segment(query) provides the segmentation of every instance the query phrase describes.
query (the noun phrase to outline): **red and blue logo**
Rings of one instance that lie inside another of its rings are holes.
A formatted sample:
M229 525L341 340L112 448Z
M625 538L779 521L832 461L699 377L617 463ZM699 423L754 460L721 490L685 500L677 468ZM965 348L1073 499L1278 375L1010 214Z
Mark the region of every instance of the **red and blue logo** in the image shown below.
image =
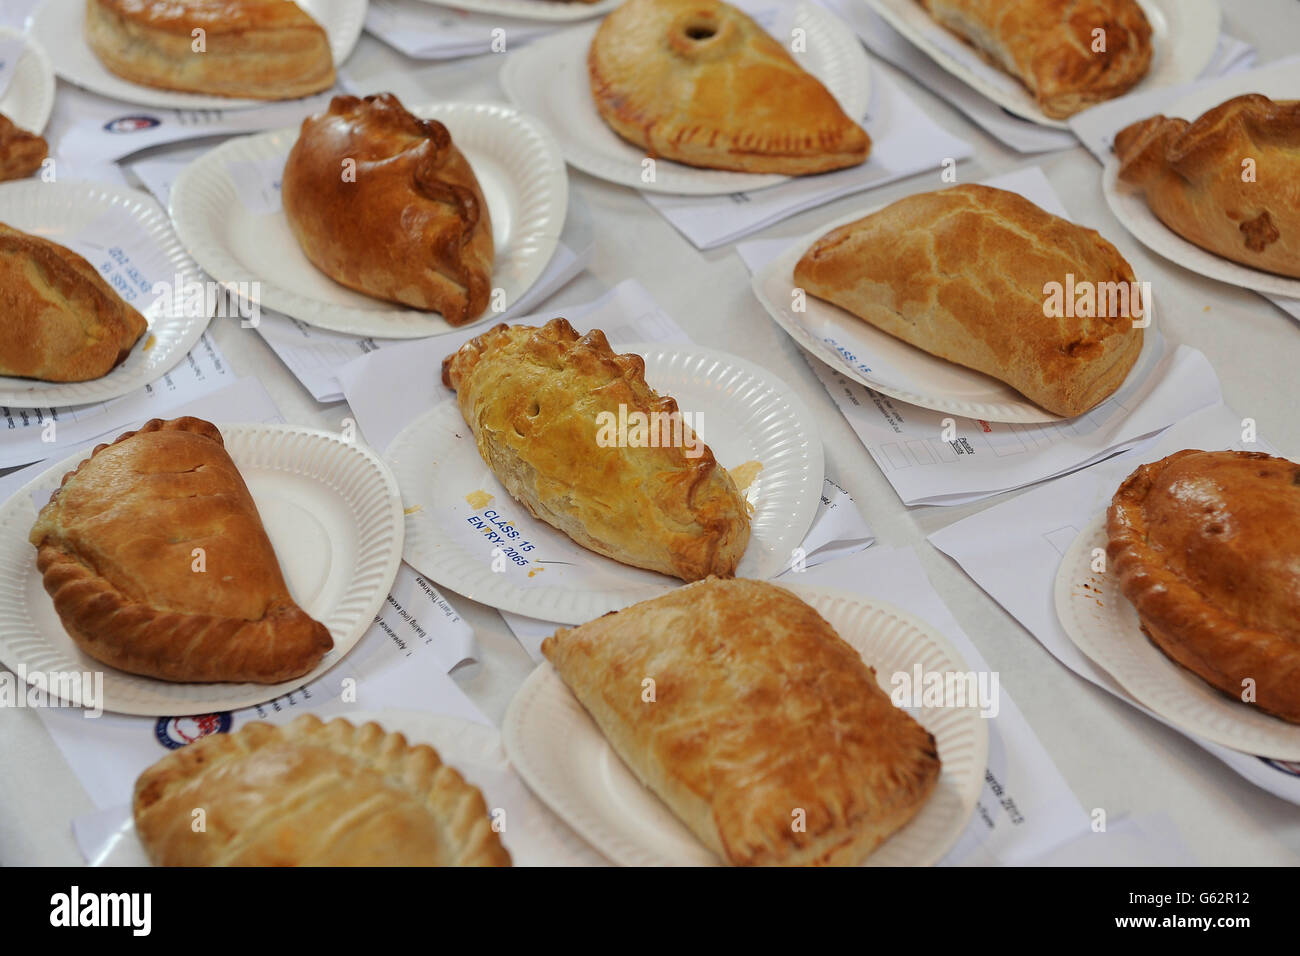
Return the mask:
M104 130L110 133L133 133L159 126L161 122L158 118L148 115L135 114L115 118L104 125Z
M178 717L159 718L155 726L155 735L159 743L169 749L176 750L209 735L229 732L232 725L232 718L229 712Z

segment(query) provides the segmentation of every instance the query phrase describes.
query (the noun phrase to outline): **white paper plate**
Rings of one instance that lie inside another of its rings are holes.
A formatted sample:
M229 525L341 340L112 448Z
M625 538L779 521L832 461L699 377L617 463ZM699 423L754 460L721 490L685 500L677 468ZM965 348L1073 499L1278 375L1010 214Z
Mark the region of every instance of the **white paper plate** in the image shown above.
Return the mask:
M604 860L533 796L510 768L498 732L493 728L452 717L416 711L394 709L375 712L346 712L319 715L325 722L341 716L358 726L374 720L388 732L402 732L410 743L432 745L444 762L481 790L490 813L503 809L505 826L500 835L516 866L566 866L600 864ZM122 823L90 862L90 866L150 866L149 860L134 828L131 806L121 807Z
M590 551L527 512L524 506L514 501L483 462L456 402L449 399L420 417L396 437L386 453L400 484L407 513L406 560L419 572L444 587L491 606L544 620L576 624L680 586L678 579L623 564ZM790 564L792 550L801 543L816 512L823 483L823 453L814 417L785 384L758 367L730 355L693 346L649 345L625 348L646 358L646 379L659 393L675 397L683 413L701 414L699 433L723 466L730 469L753 460L764 465L746 494L755 505L750 542L736 574L769 579ZM520 532L520 539L537 545L525 567L507 566L503 572L493 572L493 544L469 524L489 506L469 503L485 493L492 496L490 507Z
M103 672L104 710L124 714L171 716L232 710L266 702L311 682L339 662L369 627L387 595L400 561L404 533L397 483L383 462L370 450L325 431L285 425L225 424L220 427L227 449L251 491L293 597L306 612L329 628L335 646L312 672L275 686L250 683L185 684L134 675L108 667L80 651L65 631L43 586L28 535L38 513L32 494L56 489L64 475L88 456L83 452L64 459L15 493L0 509L0 661L13 670L22 664L29 672Z
M205 280L197 265L185 251L166 214L151 196L129 188L89 183L44 182L31 180L0 184L0 222L64 245L88 226L114 209L123 210L171 264L167 282L197 283ZM15 408L63 407L103 401L134 391L156 380L180 362L202 335L211 317L204 315L186 315L184 308L176 309L170 297L160 297L151 302L138 301L134 303L148 323L148 330L139 340L125 361L101 378L84 382L56 383L0 376L0 405Z
M1130 233L1152 251L1180 266L1211 278L1264 293L1300 298L1300 279L1288 277L1243 265L1213 253L1185 239L1166 226L1152 211L1143 193L1118 180L1119 162L1112 154L1107 160L1103 177L1103 191L1111 210ZM1247 93L1261 93L1275 99L1294 99L1300 96L1294 65L1279 66L1275 64L1242 74L1235 74L1205 86L1163 110L1164 115L1192 120L1230 98Z
M299 134L298 126L230 140L197 159L179 174L170 194L170 208L178 233L199 264L222 284L257 283L252 300L317 327L362 336L413 338L441 334L454 329L438 313L420 311L355 292L333 281L310 262L299 245L278 202L279 172ZM506 106L492 104L445 103L413 108L413 114L442 121L474 169L489 209L495 246L493 287L504 290L505 306L513 304L541 277L555 250L567 214L567 175L558 146L539 123ZM267 193L274 197L274 211L242 198L258 187L258 176L267 180ZM495 313L490 309L478 321L491 321Z
M21 128L29 132L40 134L44 129L52 110L55 91L55 80L53 71L45 51L34 39L25 36L23 49L15 67L8 86L0 97L0 112ZM20 31L0 26L0 37L24 37Z
M265 105L265 100L209 95L160 89L131 82L109 71L91 49L85 38L85 0L44 0L31 16L29 25L30 33L47 48L58 51L56 71L60 77L92 92L121 101L158 108L189 109L234 109ZM368 0L295 0L327 33L336 70L343 64L356 44L364 22Z
M1050 118L1041 111L1033 97L1019 81L983 59L969 44L936 23L916 0L865 0L871 8L907 39L947 71L1012 114L1048 127L1068 129L1068 122ZM1153 58L1148 73L1130 92L1139 93L1160 87L1192 82L1209 63L1216 49L1221 13L1218 0L1138 0L1152 27Z
M622 762L592 719L549 664L544 662L532 673L510 702L501 733L512 764L536 794L590 843L616 863L629 866L718 865L718 860ZM976 708L926 707L908 709L934 736L943 767L936 790L917 816L873 853L865 863L872 866L928 866L940 860L964 831L983 785L988 751L988 728ZM924 622L880 600L846 592L800 586L788 587L815 608L875 669L880 686L890 692L890 675L921 665L924 672L967 671L967 666L953 646Z
M617 136L600 117L592 98L587 69L587 53L599 24L590 24L536 41L507 57L499 78L508 96L516 105L541 119L555 134L569 164L596 177L641 190L676 194L717 195L764 188L787 181L791 177L696 168L664 159L656 160L656 181L648 183L641 181L646 152ZM792 54L799 64L826 86L849 116L859 121L865 114L870 101L869 69L866 54L850 27L824 9L801 1L792 12L793 24L807 31L807 52Z
M1184 731L1249 754L1284 760L1300 760L1300 728L1250 705L1233 700L1166 656L1142 631L1137 612L1120 591L1114 574L1092 571L1094 549L1107 547L1106 516L1104 511L1088 523L1065 554L1056 577L1054 592L1057 615L1064 629L1079 649L1120 683L1138 702Z
M594 3L585 3L578 0L425 0L431 4L463 10L475 14L488 14L540 21L567 22L585 19L606 14L621 4L624 0L600 0Z
M877 211L879 206L848 215L805 236L752 276L753 292L772 318L807 352L852 380L881 393L916 406L990 422L1035 423L1066 421L1029 400L1009 385L987 375L930 354L883 331L843 309L808 293L804 313L793 310L794 266L819 238L836 228ZM1155 322L1144 330L1142 350L1130 374L1116 394L1138 385L1158 362L1163 350Z

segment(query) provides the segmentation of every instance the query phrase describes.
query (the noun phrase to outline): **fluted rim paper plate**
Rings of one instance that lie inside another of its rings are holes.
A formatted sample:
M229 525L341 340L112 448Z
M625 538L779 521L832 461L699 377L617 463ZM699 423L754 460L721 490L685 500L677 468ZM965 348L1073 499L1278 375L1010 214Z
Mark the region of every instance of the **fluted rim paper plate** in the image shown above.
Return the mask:
M100 61L85 39L85 0L43 0L29 20L30 33L48 49L58 51L54 71L62 78L78 86L106 97L142 106L166 109L236 109L260 106L275 101L219 96L162 89L132 82L113 73ZM358 40L365 20L369 0L294 0L326 31L336 71L350 55Z
M621 761L602 733L548 662L542 664L530 675L510 703L501 733L512 764L540 799L604 855L624 866L717 865L719 861ZM983 786L988 753L988 728L977 707L924 706L907 710L934 736L942 767L936 790L916 816L882 845L865 861L868 866L929 866L940 860L962 836ZM875 671L881 688L891 691L890 675L921 666L923 673L967 672L961 655L941 634L915 617L871 596L782 583L818 611Z
M334 282L306 258L280 206L279 187L284 163L300 132L297 126L230 140L195 160L180 173L170 193L170 207L177 231L196 260L212 277L250 300L314 326L353 335L392 338L416 338L446 333L454 328L441 315L370 297ZM412 114L442 121L473 169L484 195L492 222L495 250L492 287L501 290L501 311L518 301L546 270L563 230L568 201L567 173L558 146L541 124L507 106L490 103L440 103L411 107ZM496 313L491 307L474 321L491 324Z
M544 620L576 624L681 586L679 579L622 564L590 551L532 515L507 492L484 463L456 402L448 399L414 421L395 438L386 454L400 485L407 518L405 561L437 584L493 607ZM736 574L768 579L789 566L816 513L823 485L823 451L812 412L774 375L732 355L692 346L654 344L621 348L645 358L647 382L662 395L672 395L720 464L736 475L738 466L755 461L763 464L745 493L754 506L749 544Z
M43 504L65 475L90 455L88 450L68 457L20 489L0 507L0 660L13 671L23 667L26 674L65 672L103 672L103 710L123 714L172 716L232 710L266 702L311 682L338 663L367 631L388 593L401 559L404 532L397 484L384 462L371 450L323 430L275 424L221 424L225 446L253 496L292 596L309 615L327 626L335 645L312 672L280 684L230 683L177 683L130 674L104 665L82 652L66 633L43 586L28 535L37 515L36 496Z
M1091 660L1106 671L1140 703L1182 730L1218 744L1250 754L1282 760L1300 760L1300 728L1246 703L1233 700L1166 656L1143 632L1136 610L1119 590L1115 574L1091 569L1097 549L1104 553L1107 545L1106 514L1102 511L1079 534L1063 558L1055 581L1054 598L1058 617L1069 638Z
M0 95L0 112L22 129L37 134L43 133L52 110L55 92L55 76L47 54L36 40L8 27L0 27L0 39L7 40L15 38L21 39L23 47L6 88Z
M570 22L605 15L621 4L624 0L599 0L593 3L588 3L581 0L424 0L431 4L465 11L474 14L487 14L539 21Z

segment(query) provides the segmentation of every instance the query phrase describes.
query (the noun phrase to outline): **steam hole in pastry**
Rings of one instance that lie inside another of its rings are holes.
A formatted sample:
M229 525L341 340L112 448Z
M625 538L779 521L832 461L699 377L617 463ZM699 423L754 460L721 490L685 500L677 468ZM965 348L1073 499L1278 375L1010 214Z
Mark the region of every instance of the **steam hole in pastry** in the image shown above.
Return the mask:
M529 418L536 418L540 413L540 403L535 399L530 406L527 414Z
M708 39L716 35L716 29L712 24L705 22L697 22L687 26L685 32L687 37L693 40L700 41Z

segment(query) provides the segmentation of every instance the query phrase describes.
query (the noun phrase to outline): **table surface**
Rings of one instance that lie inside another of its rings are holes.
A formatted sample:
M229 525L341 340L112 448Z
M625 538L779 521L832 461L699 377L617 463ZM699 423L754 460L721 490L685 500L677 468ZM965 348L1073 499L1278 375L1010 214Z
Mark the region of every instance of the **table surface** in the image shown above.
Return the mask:
M749 273L731 246L700 253L635 192L569 169L571 189L590 211L597 240L588 270L549 301L546 307L587 302L625 278L636 277L699 345L729 350L778 373L819 417L828 472L851 493L882 546L915 548L931 581L1022 711L1085 809L1104 808L1109 818L1164 812L1201 865L1295 865L1300 862L1300 810L1250 784L1194 743L1068 671L952 562L925 540L927 535L1014 493L965 506L905 508L805 362L795 344L766 314L750 291ZM1205 352L1220 377L1225 403L1258 423L1259 432L1289 458L1300 460L1295 390L1300 324L1258 295L1181 269L1147 252L1114 218L1101 195L1101 165L1082 147L1031 156L1010 150L900 71L874 57L872 67L889 73L936 122L974 145L974 158L958 166L958 179L966 183L1038 163L1077 220L1101 231L1160 292L1163 335ZM80 865L69 821L95 808L33 711L6 707L0 720L0 863ZM505 99L496 78L503 57L494 54L437 64L409 59L366 34L344 68L363 93L390 89L406 100ZM479 657L451 675L481 710L499 725L511 696L534 666L495 610L449 592L448 597L477 634ZM339 429L347 404L317 405L255 332L218 318L210 329L236 374L259 376L289 422ZM1300 44L1300 4L1293 0L1225 0L1224 31L1257 46L1260 64L1294 53ZM799 237L854 210L941 186L935 170L795 216L748 238ZM136 156L167 154L167 147Z

